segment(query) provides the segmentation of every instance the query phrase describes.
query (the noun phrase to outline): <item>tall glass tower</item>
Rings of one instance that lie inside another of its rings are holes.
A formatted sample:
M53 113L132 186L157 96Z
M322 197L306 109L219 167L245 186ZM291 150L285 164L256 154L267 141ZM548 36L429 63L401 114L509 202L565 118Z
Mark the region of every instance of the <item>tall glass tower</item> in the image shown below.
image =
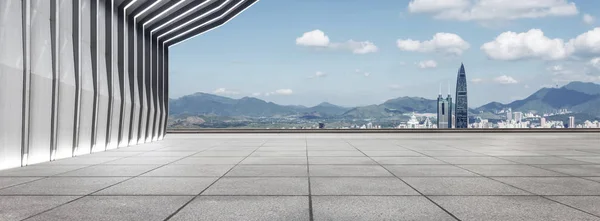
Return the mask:
M455 128L468 128L468 108L467 89L467 85L465 69L463 64L461 62L461 66L458 72L456 90L456 94L455 115L456 119Z

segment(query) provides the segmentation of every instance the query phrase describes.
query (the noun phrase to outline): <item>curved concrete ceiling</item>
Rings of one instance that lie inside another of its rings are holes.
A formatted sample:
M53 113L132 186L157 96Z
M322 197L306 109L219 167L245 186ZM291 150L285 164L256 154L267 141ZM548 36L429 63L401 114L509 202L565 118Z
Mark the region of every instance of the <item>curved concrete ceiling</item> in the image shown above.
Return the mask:
M123 15L129 21L133 23L136 29L141 29L145 35L149 36L153 42L157 42L161 45L168 47L185 41L196 36L221 26L235 17L260 0L117 0L114 4L118 7L119 13Z

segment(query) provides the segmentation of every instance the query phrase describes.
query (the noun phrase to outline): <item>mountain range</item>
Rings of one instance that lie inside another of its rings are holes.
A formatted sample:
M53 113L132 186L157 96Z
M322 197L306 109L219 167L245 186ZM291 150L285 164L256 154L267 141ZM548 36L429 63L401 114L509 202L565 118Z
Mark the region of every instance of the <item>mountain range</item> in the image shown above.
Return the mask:
M170 115L204 115L227 116L270 117L278 117L294 115L309 118L333 117L354 118L384 118L400 116L406 113L436 113L437 101L419 97L401 97L388 100L381 104L357 107L344 107L325 102L312 107L308 107L296 105L281 105L251 97L236 99L205 93L198 92L193 94L170 100L169 107ZM592 83L572 82L560 88L543 88L524 99L505 104L497 102L492 102L470 110L473 113L495 113L504 109L510 108L514 111L547 113L562 109L566 109L578 113L582 113L593 117L600 118L600 85Z

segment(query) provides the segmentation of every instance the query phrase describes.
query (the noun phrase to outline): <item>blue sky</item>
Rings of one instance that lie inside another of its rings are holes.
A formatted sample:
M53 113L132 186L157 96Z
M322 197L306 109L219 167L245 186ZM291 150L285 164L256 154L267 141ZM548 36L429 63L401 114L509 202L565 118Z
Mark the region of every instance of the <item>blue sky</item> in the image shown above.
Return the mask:
M469 105L475 107L491 101L508 102L525 97L544 86L559 85L576 80L600 83L600 0L549 0L527 1L501 0L382 0L375 1L361 0L262 0L223 26L170 48L170 97L174 98L197 92L207 92L235 98L250 96L281 104L315 105L324 101L345 106L378 104L388 99L404 96L416 96L435 99L442 83L444 95L450 84L450 93L454 94L456 74L461 62L465 64L469 90Z

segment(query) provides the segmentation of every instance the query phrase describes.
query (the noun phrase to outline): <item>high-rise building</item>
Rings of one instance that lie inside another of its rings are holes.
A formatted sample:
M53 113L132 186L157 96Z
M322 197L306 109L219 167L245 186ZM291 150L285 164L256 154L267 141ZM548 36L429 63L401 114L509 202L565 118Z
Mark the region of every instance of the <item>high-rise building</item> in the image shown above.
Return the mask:
M512 120L512 110L509 108L506 112L506 119L507 117L506 121L509 122Z
M447 98L443 98L441 94L441 88L438 96L437 111L437 120L438 118L437 128L452 128L452 99L450 95L448 94Z
M545 128L546 126L546 118L542 117L540 120L540 126L541 128Z
M569 119L568 129L569 128L574 128L576 127L575 123L575 119L574 116L570 116Z
M465 69L462 63L457 76L456 93L456 97L455 95L456 100L455 111L456 123L455 128L468 128L468 108L467 89L467 85Z
M517 122L521 122L523 117L523 113L521 112L514 112L514 120Z

